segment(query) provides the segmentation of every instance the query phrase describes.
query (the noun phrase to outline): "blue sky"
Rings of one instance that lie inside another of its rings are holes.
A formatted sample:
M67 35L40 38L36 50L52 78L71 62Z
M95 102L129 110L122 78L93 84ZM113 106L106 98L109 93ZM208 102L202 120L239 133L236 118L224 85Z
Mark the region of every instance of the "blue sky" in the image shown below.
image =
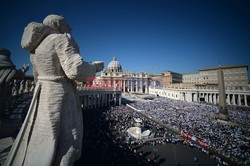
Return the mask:
M250 66L250 1L246 0L167 0L98 0L79 1L49 0L38 1L18 0L2 0L0 8L1 13L0 20L1 24L0 29L0 46L9 49L12 53L12 60L19 69L24 64L30 64L29 57L29 52L23 50L20 45L21 37L25 26L32 21L38 22L42 22L45 17L50 14L56 14L64 16L73 29L73 35L80 47L82 55L86 61L103 60L106 67L115 54L125 70L136 71L146 71L152 73L159 73L165 70L171 70L177 72L193 72L206 67L211 67L221 65L246 65Z

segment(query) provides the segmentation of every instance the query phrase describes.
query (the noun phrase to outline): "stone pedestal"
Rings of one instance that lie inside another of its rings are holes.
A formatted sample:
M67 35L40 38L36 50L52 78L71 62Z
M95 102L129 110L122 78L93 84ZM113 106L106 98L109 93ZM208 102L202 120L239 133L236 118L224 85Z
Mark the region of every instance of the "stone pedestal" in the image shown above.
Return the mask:
M219 117L218 118L222 120L227 121L229 120L228 113L228 112L226 108L227 107L223 107L219 106Z

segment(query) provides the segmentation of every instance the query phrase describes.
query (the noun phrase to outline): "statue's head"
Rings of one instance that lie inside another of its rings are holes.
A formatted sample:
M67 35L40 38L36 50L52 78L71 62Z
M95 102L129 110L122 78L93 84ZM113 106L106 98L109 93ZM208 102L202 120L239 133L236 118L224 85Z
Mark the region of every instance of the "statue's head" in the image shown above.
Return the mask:
M52 15L48 15L43 21L43 25L44 24L51 27L52 28L61 33L71 33L72 29L71 28L63 17L58 15L50 14Z
M3 67L11 67L11 68L15 67L15 66L11 60L10 58L11 52L8 50L4 48L0 48L0 68Z
M9 56L10 56L11 52L10 54L10 51L4 48L0 48L0 55Z

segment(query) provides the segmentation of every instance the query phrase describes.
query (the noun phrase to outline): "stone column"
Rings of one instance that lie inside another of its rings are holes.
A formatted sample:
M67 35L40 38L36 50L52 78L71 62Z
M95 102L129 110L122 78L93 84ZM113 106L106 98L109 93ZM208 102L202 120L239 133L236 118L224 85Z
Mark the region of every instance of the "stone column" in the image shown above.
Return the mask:
M204 92L205 102L208 102L208 95L209 94L205 93Z
M209 103L213 103L212 100L212 93L210 93L209 96Z
M86 108L86 95L81 96L83 97L83 107L85 111Z
M114 80L113 82L112 86L113 84L112 89L116 89L116 82Z
M95 109L95 95L93 93L91 96L91 108L94 109Z
M121 94L119 94L119 107L121 104Z
M108 103L107 101L107 106L110 107L110 100L111 98L109 92L107 95L107 99Z
M108 105L107 99L108 101L107 96L107 94L105 93L103 94L104 96L103 100L104 98L104 107L107 107Z
M110 101L111 97L110 99L110 94L107 94L107 98L108 108L110 107Z
M127 87L128 88L126 88L129 93L130 91L130 80L128 80L126 81Z
M123 91L125 94L126 90L126 82L124 78L123 85Z
M95 97L94 99L95 95L93 93L91 96L91 109L94 109L94 107Z
M241 94L238 94L238 105L241 106Z
M244 95L244 100L245 106L249 106L247 104L247 95Z
M215 104L215 99L214 101L215 97L214 99L215 94L213 93L211 93L211 103L214 104Z
M100 108L101 106L101 95L99 91L97 96L98 98L97 99L98 103L97 104L97 108Z
M109 107L111 107L111 103L113 100L113 94L111 94L113 93L109 94Z
M236 105L235 96L235 94L233 94L233 99L232 97L233 103L232 101L233 105Z
M100 108L100 94L98 92L97 99L97 108Z
M143 92L143 78L139 81L142 81L140 83L141 87L140 85L141 90L140 90L142 94Z
M146 79L145 86L145 93L148 94L149 92L149 81L150 80Z
M131 80L129 78L129 82L128 87L130 93L131 91Z
M86 97L86 108L88 111L89 107L89 94L87 94Z
M188 92L186 94L186 101L191 102L192 102L192 93ZM171 98L173 98L172 94L171 93ZM174 94L174 96L175 96L175 95Z
M193 102L196 102L196 93L193 93Z
M104 105L104 94L101 94L101 106L103 109Z
M92 96L93 95L89 94L89 102L88 100L89 106L88 105L89 109L92 109Z
M138 93L141 93L142 90L140 89L142 89L141 84L141 82L140 77L137 81L138 89Z
M97 94L94 94L94 109L98 108L97 107Z
M142 89L141 84L141 80L140 77L137 81L138 91L138 93L141 93L141 87Z
M219 94L217 94L216 97L216 102L219 103Z
M99 101L98 94L96 94L95 97L95 108L98 108L99 103L97 102Z
M132 83L133 85L132 80L132 78L130 81L130 92L133 92Z
M216 94L217 93L213 94L213 102L215 106L217 103Z
M132 79L132 90L134 93L136 88L135 87L135 81L136 80Z
M114 106L116 106L117 102L117 96L116 92L112 95L114 95Z
M102 108L102 96L103 98L102 93L100 93L99 98L100 98L99 103L100 101L100 108Z
M226 100L227 104L231 105L230 104L230 94L226 94Z
M81 104L81 108L83 111L83 96L79 96L80 104Z
M215 106L216 102L216 97L215 99L216 94L214 92L212 95L213 103Z
M91 98L91 109L94 109L94 95L92 93Z
M102 94L99 94L99 108L102 108Z
M81 97L81 102L82 110L84 110L84 96L83 95L79 96Z
M138 93L138 80L136 78L135 83L136 89L136 93Z
M133 80L131 78L131 85L130 83L131 92L133 92Z
M107 94L105 92L104 97L104 106L107 107L108 103L107 105L108 101Z

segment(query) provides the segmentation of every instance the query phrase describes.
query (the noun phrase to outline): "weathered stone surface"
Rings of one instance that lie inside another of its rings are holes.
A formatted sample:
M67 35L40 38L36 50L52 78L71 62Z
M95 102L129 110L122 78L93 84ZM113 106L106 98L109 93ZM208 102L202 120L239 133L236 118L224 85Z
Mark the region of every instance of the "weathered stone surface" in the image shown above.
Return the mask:
M0 65L2 68L5 67L12 67L14 68L15 66L11 60L10 57L11 54L9 50L2 48L0 48Z
M22 48L24 48L26 50L31 51L29 50L34 50L43 39L50 34L56 31L53 30L53 29L41 23L31 22L26 26L22 37L21 44Z
M14 141L12 137L6 137L8 138L4 138L0 139L0 154L2 152L11 146L12 146L12 145Z
M9 150L12 145L14 141L15 140L11 137L8 137L0 139L0 165L3 165L5 160L6 160L7 157L9 153Z
M84 81L88 77L94 77L96 72L102 70L103 62L98 62L90 63L84 62L80 55L79 48L73 38L68 32L72 31L62 16L50 15L44 19L44 25L56 31L50 31L51 33L47 35L48 30L42 25L37 26L39 30L25 30L22 41L23 48L32 52L30 58L33 65L34 76L38 86L35 88L34 95L28 114L15 142L5 165L23 163L25 165L73 165L76 160L80 158L81 154L82 140L82 117L81 108L76 87L76 81ZM42 89L37 88L40 84Z
M25 71L26 73L29 68L29 66L28 65L24 65L24 66L22 69L16 70L15 66L12 62L10 58L11 53L10 52L10 51L6 49L0 48L0 117L3 112L5 108L6 103L5 102L8 97L12 94L12 90L10 84L13 79L18 78L23 78L25 75Z
M218 78L219 94L219 119L224 120L228 120L228 112L226 106L226 100L225 89L224 80L224 76L223 72L221 68L219 68L218 73Z

